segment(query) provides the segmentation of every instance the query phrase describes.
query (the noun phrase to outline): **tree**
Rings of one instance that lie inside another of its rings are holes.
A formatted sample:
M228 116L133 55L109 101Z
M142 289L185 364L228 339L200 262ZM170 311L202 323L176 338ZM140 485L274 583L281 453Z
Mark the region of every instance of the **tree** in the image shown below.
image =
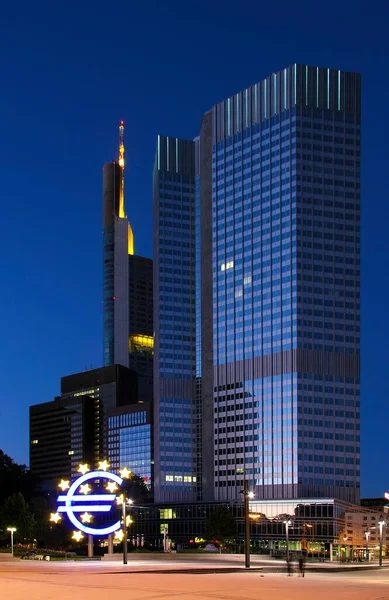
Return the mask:
M0 510L0 527L5 534L7 534L7 527L16 527L15 538L23 542L32 540L34 536L35 524L35 518L28 506L21 492L8 496Z
M123 487L125 491L126 496L132 500L133 500L134 504L146 502L151 502L151 495L150 491L143 478L136 474L132 474L128 479L124 481Z
M236 534L236 523L232 514L228 508L224 506L217 506L212 512L207 515L206 522L206 538L210 541L216 541L223 545L234 539Z
M19 492L28 500L31 498L38 483L36 478L31 473L29 469L24 465L19 465L10 457L1 450L0 451L0 507L8 497Z

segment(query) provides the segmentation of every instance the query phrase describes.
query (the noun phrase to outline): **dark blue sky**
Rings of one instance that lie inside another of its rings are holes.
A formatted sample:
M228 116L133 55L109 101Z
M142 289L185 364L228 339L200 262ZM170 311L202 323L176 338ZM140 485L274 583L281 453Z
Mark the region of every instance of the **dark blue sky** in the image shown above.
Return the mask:
M191 138L197 134L203 112L218 101L295 62L363 72L362 349L362 494L381 495L389 486L387 451L388 353L388 296L389 206L387 189L389 124L388 119L389 93L387 28L389 10L385 2L337 0L319 4L311 1L266 3L255 0L179 0L107 1L22 0L2 5L0 23L0 171L1 224L0 251L2 291L0 298L1 349L0 447L19 461L28 462L28 405L51 400L59 391L60 376L101 365L102 283L101 189L102 165L116 156L118 120L126 120L126 208L135 233L136 253L152 256L151 206L152 170L157 133Z

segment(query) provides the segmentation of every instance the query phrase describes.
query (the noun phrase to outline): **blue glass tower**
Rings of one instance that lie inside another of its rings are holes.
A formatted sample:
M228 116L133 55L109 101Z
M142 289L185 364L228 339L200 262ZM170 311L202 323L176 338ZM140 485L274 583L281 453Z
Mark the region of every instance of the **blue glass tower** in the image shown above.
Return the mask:
M196 263L195 248L195 187L194 142L170 137L158 136L154 173L154 275L153 279L154 303L154 449L155 462L154 497L156 501L189 501L197 499L197 456L195 416L196 412L196 352L195 341L196 331L195 276Z
M203 480L209 492L212 477L216 499L237 499L246 477L258 498L336 497L358 502L360 475L360 175L360 75L331 69L294 65L215 105L204 117L199 140L201 259L201 368L204 441L203 446Z

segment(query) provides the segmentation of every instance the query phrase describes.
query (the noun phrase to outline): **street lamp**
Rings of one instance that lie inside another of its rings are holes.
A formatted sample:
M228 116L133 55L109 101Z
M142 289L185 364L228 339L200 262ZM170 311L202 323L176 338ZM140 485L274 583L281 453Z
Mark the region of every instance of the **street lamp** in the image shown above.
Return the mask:
M369 561L369 538L371 534L372 533L368 530L367 529L364 533L366 538L366 560Z
M245 528L244 526L245 534L245 567L250 569L250 533L249 510L249 499L254 498L254 493L248 489L248 481L244 479L244 488L242 492L244 496L244 522Z
M123 532L123 564L125 565L127 564L128 552L127 529L127 521L126 508L127 504L129 505L133 505L133 500L126 498L123 493L118 500L122 505Z
M17 529L14 527L8 527L7 530L8 531L11 533L11 548L12 558L14 555L14 540L13 536L14 532L16 532Z
M382 561L383 541L383 528L385 524L386 526L386 521L381 518L381 519L378 524L379 524L380 545L379 552L379 566L382 566Z
M292 525L292 521L288 519L284 521L285 526L286 542L286 559L288 563L289 561L289 526Z

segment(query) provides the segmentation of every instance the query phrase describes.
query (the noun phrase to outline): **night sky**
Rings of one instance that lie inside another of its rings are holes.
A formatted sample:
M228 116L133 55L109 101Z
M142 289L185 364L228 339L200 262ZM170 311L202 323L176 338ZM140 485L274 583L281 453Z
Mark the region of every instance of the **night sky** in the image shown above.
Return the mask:
M119 1L23 0L2 3L0 19L0 125L1 271L0 318L2 342L0 348L0 447L18 461L29 463L28 405L52 400L59 392L60 376L102 365L102 246L101 185L103 164L117 157L117 123L123 118L126 125L126 209L134 230L136 253L152 257L152 172L157 133L192 139L197 134L203 113L220 100L295 62L362 72L363 98L362 166L362 495L382 495L389 486L387 443L389 386L388 263L389 238L388 159L389 122L388 117L389 95L387 27L389 12L387 2L329 1L322 3L308 1L267 3L256 0L163 0Z

